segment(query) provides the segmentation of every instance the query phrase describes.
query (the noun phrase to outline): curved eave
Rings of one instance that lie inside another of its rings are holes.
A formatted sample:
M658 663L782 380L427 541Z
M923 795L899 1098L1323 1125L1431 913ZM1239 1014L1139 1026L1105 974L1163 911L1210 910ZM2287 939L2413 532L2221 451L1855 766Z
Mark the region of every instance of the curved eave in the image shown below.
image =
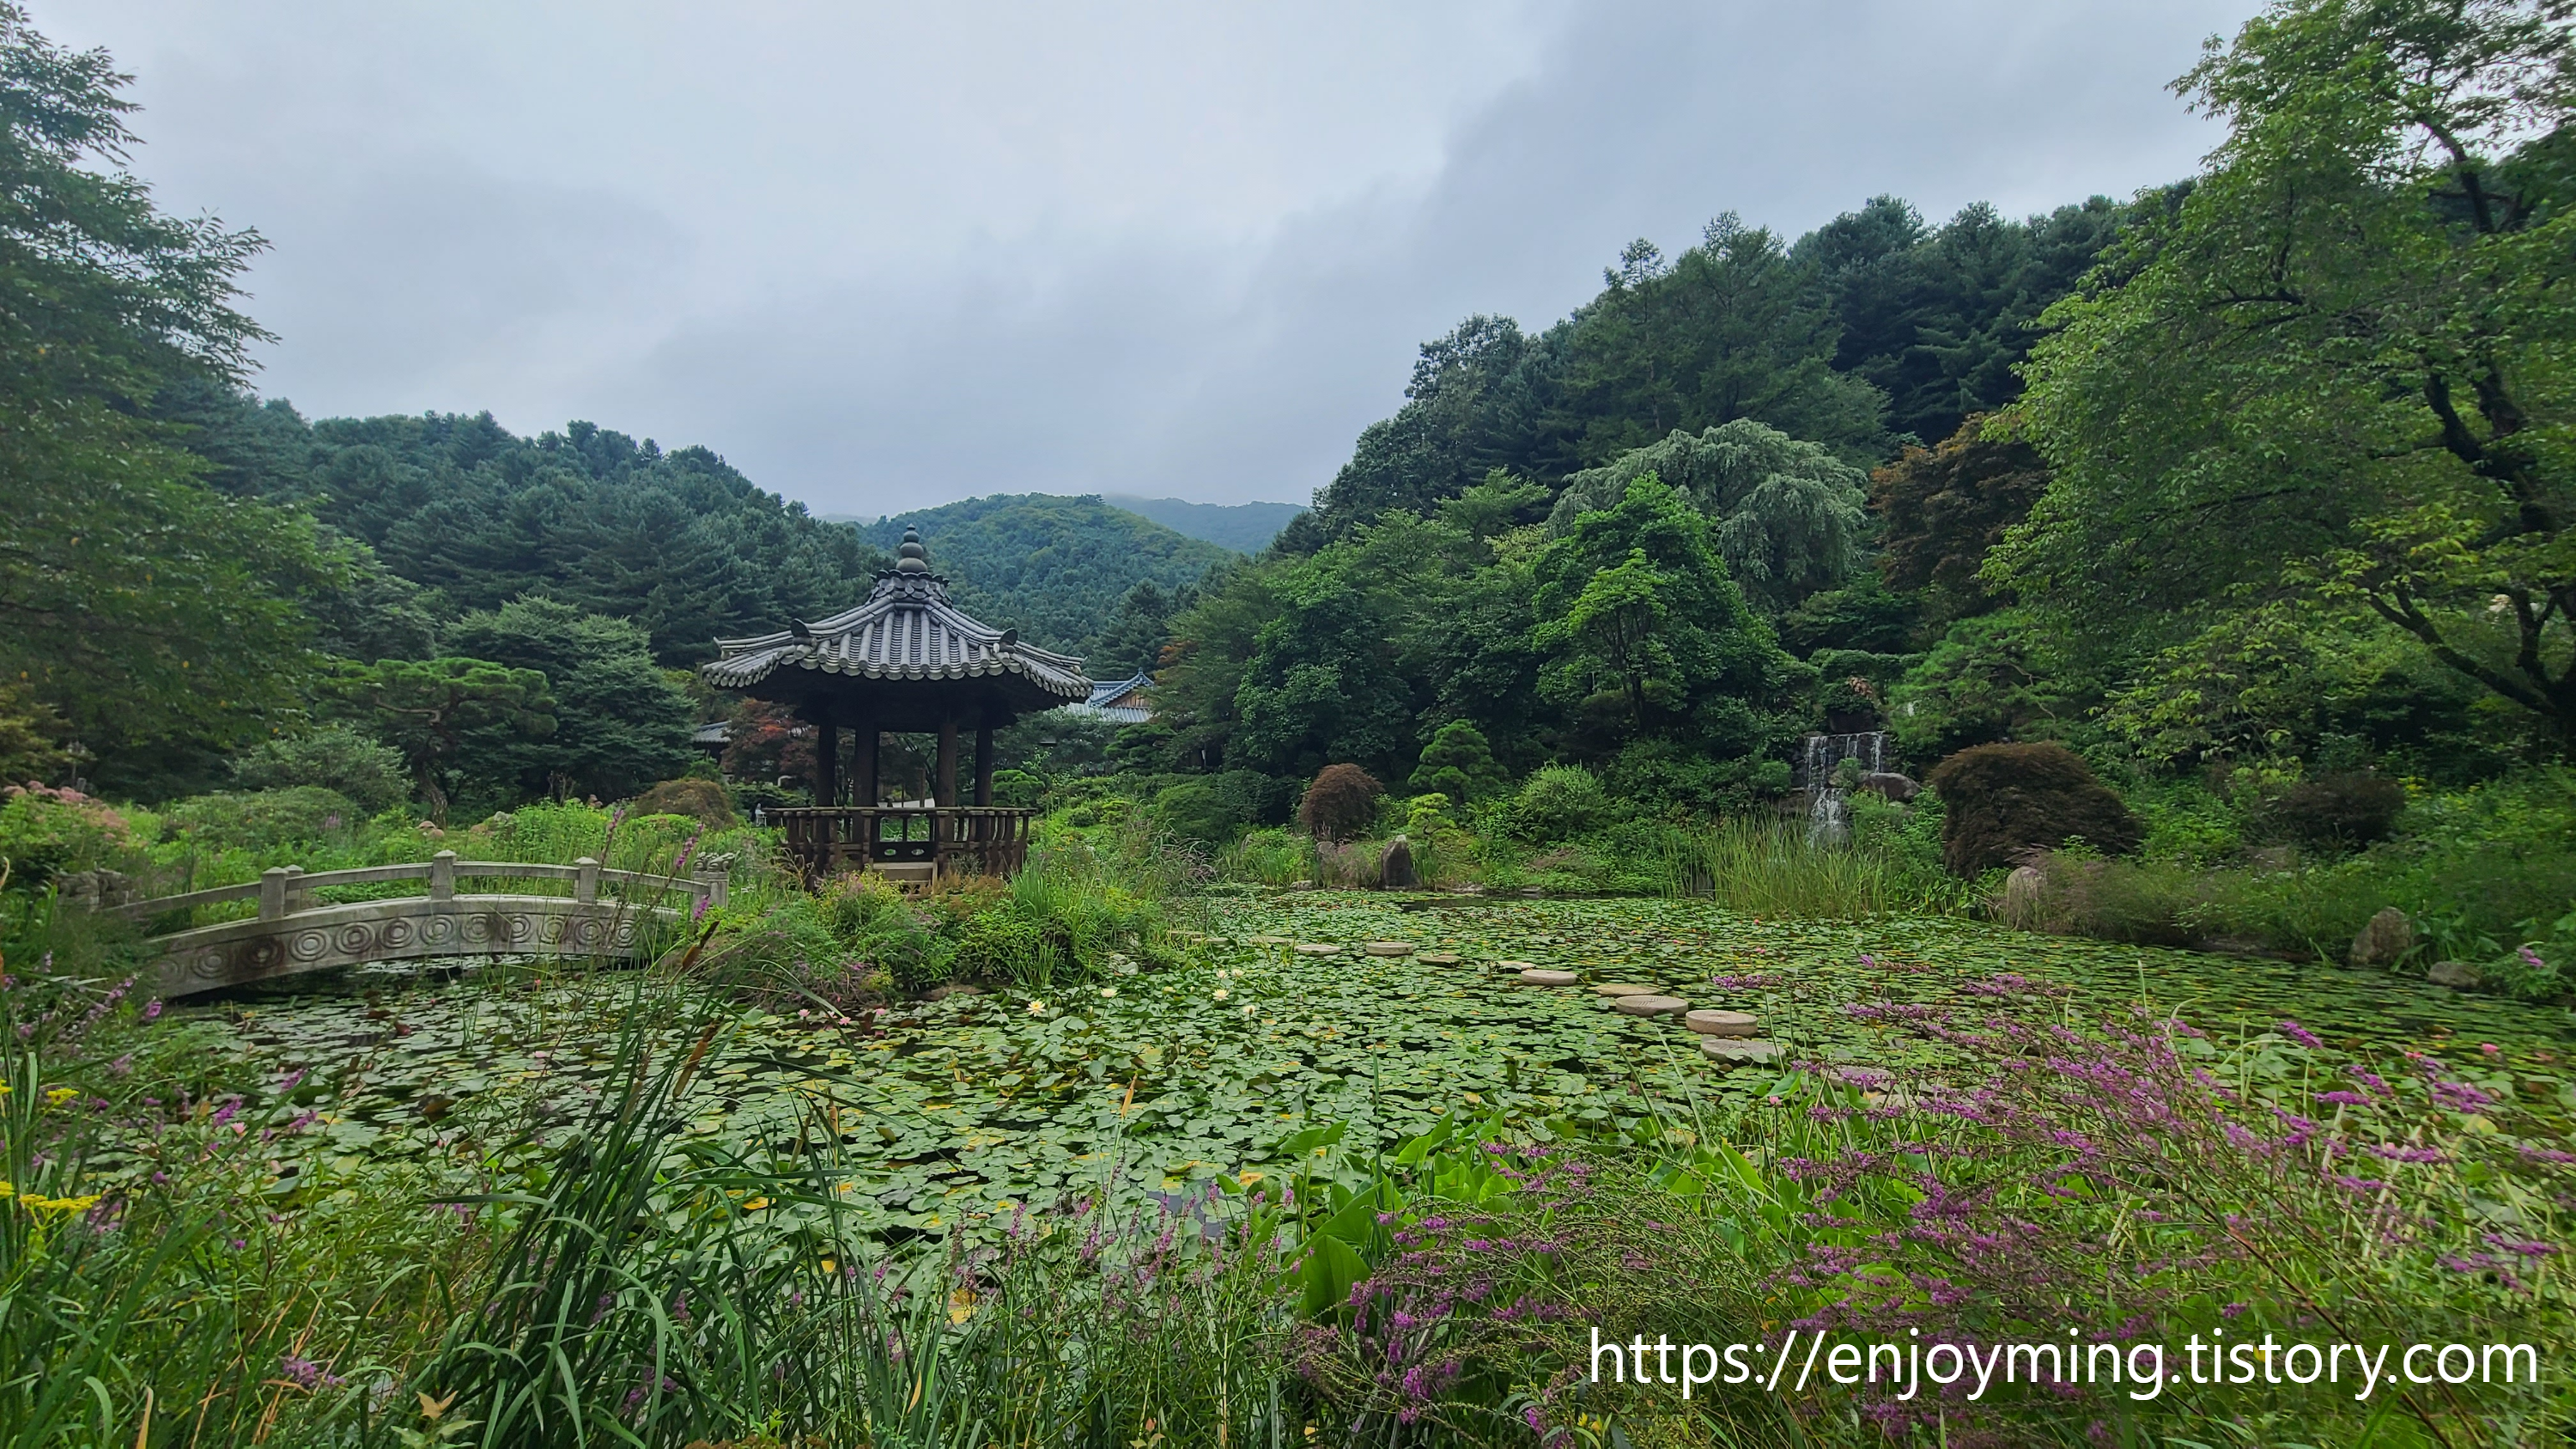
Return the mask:
M791 667L806 673L893 682L961 681L982 678L1022 680L1069 703L1087 699L1091 683L1074 671L1048 666L1054 661L1010 658L938 665L862 665L835 658L815 658L812 650L801 646L790 649L773 649L712 661L701 671L711 686L738 690L756 685Z

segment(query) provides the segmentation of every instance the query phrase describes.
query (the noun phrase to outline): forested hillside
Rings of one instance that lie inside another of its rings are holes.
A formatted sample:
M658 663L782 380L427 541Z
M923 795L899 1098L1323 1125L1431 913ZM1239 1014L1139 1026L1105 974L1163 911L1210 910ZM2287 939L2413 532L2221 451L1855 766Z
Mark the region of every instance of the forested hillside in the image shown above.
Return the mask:
M1235 556L1230 550L1174 531L1092 496L993 495L895 516L861 526L859 532L872 546L891 551L907 527L918 527L934 568L952 580L956 599L970 611L998 626L1013 627L1046 647L1088 654L1111 623L1122 601L1141 583L1171 592L1194 584L1211 569Z
M2576 750L2576 596L2563 557L2576 502L2560 456L2571 309L2551 254L2575 176L2564 96L2500 56L2562 53L2559 31L2499 13L2422 27L2328 6L2257 24L2185 82L2236 130L2208 174L2119 204L2098 197L2019 222L1978 205L1936 227L1884 196L1792 242L1723 214L1680 256L1632 243L1587 305L1540 330L1477 315L1423 346L1398 412L1361 432L1350 459L1258 565L1231 573L1170 622L1159 719L1132 750L1170 770L1236 769L1295 779L1337 760L1419 784L1428 746L1465 729L1505 772L1579 762L1629 799L1687 811L1752 807L1786 789L1800 734L1883 723L1910 769L1982 742L2060 739L2126 780L2205 778L2249 800L2305 777L2377 770L2461 784ZM2430 73L2491 80L2366 92L2309 67L2390 46Z
M1335 761L1410 780L1432 746L1469 780L1575 763L1646 809L1760 809L1782 795L1799 736L1832 721L1884 724L1915 769L1982 741L2058 739L2126 778L2220 780L2257 793L2315 775L2375 771L2466 783L2576 750L2565 369L2576 344L2564 266L2572 155L2559 21L2489 6L2421 26L2378 12L2293 4L2212 55L2183 88L2230 129L2205 171L2121 203L2097 197L2017 220L1976 205L1937 225L1885 196L1792 240L1723 212L1677 256L1637 241L1612 260L1592 301L1541 328L1480 314L1423 346L1401 403L1256 560L1089 498L999 497L844 528L761 491L717 456L587 426L521 439L482 416L308 421L246 392L245 350L262 336L232 288L260 238L165 217L113 164L125 133L106 61L51 59L9 129L17 211L0 211L6 407L43 425L0 428L0 765L15 775L81 770L140 794L214 779L227 752L332 723L394 740L424 797L620 779L605 763L541 768L528 743L584 728L560 676L694 663L717 637L848 604L908 522L974 610L1113 673L1158 668L1161 717L1120 744L1127 768L1304 779ZM2428 81L2363 85L2348 69L2401 54ZM677 708L640 709L662 751Z
M1499 469L1549 483L1666 436L1746 418L1825 447L1860 467L1886 460L1901 442L1944 439L1968 416L2011 401L2043 308L2071 289L2118 227L2121 209L2101 197L2018 222L1980 204L1933 228L1909 204L1884 195L1791 243L1726 213L1709 224L1699 244L1668 260L1652 242L1633 242L1604 274L1605 290L1578 312L1532 335L1511 318L1475 316L1423 347L1398 413L1362 432L1351 458L1280 542L1305 553L1394 507L1422 513Z
M1265 549L1283 528L1305 510L1305 505L1259 502L1231 505L1199 503L1173 498L1149 499L1128 495L1103 495L1106 502L1194 538L1201 539L1241 553L1255 554Z
M381 617L393 599L438 619L536 594L639 623L663 663L686 664L713 657L712 639L775 627L789 616L813 617L855 603L886 556L753 483L704 446L671 451L582 421L532 438L515 437L486 414L304 421L286 402L260 403L230 390L174 389L161 411L186 426L177 436L211 464L207 480L227 493L305 509L330 530L367 544L381 570L418 591L376 580L384 595L366 611Z

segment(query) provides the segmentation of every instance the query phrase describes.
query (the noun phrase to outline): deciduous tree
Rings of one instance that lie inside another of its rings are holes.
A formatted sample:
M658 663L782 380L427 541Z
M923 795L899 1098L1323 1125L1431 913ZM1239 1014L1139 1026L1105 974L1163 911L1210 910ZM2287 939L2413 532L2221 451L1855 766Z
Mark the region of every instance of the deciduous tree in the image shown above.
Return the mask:
M2057 474L2033 516L1990 560L1987 573L2111 648L2226 642L2240 611L2277 600L2386 620L2447 667L2519 709L2560 752L2576 755L2576 451L2576 127L2576 53L2558 0L2285 0L2254 20L2179 83L2198 105L2229 122L2229 135L2195 183L2149 199L2087 294L2055 307L2024 407Z

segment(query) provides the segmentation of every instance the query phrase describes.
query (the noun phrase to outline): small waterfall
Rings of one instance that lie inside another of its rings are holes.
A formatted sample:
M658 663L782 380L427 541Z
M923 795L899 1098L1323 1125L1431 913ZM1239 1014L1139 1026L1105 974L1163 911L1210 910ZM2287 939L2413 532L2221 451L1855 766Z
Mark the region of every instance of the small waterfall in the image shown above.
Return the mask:
M1838 847L1848 844L1850 836L1848 792L1839 788L1827 786L1811 788L1809 794L1808 841L1811 846Z
M1833 783L1834 772L1843 760L1857 760L1865 774L1885 771L1890 736L1884 730L1839 734L1814 733L1805 737L1796 781L1808 794L1808 837L1811 845L1840 846L1848 843L1850 832L1849 792Z
M1865 774L1884 772L1889 755L1889 735L1885 730L1843 734L1811 734L1805 737L1795 783L1809 789L1830 784L1835 769L1844 759L1857 760Z

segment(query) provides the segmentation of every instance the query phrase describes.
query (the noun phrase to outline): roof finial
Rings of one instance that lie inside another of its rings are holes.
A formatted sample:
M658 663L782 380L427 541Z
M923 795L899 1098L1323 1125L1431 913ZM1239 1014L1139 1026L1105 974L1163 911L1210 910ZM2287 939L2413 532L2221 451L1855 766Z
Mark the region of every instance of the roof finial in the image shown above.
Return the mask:
M898 550L898 559L895 565L896 572L907 574L925 574L929 572L929 566L926 561L926 551L922 544L916 527L907 526Z

